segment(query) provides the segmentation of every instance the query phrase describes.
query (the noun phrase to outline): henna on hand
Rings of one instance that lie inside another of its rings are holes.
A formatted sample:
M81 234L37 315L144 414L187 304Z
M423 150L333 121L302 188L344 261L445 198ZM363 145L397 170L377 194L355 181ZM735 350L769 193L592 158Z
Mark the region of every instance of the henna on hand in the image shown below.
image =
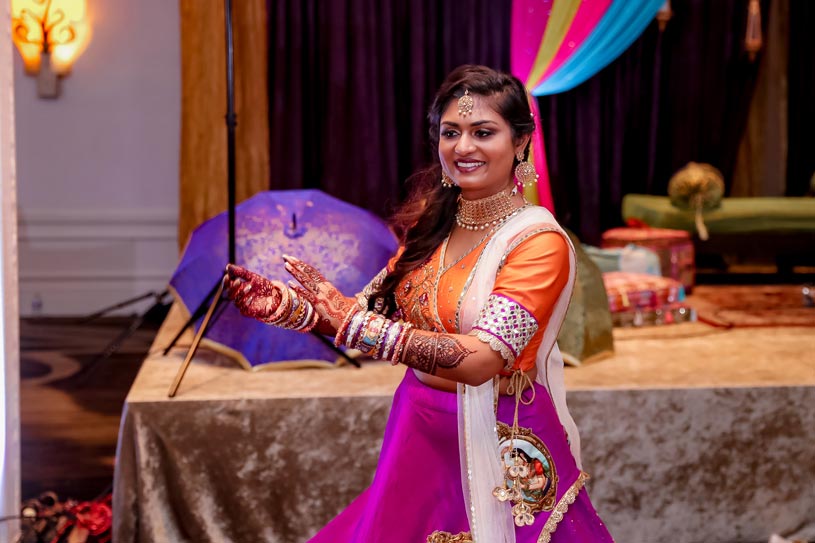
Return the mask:
M231 264L226 269L227 278L225 288L228 297L234 303L242 315L264 321L268 319L278 307L282 299L281 289L287 287L278 281L273 281L239 266Z
M308 301L314 307L318 317L318 331L328 335L332 334L334 330L328 317L319 311L320 303L314 294L293 281L290 281L286 284L301 297Z
M350 311L356 309L354 304L349 305L347 300L337 289L333 289L326 292L325 297L328 303L325 306L325 311L329 318L337 321L338 322L342 321L349 312Z
M401 362L408 366L419 370L430 375L435 375L438 368L447 369L453 369L459 366L467 356L476 352L468 349L457 339L451 335L420 331L415 331L409 338L401 356Z
M286 268L292 276L308 290L315 294L319 291L320 285L328 282L326 278L314 267L294 257L285 254L283 257L286 264Z
M355 300L347 298L314 267L294 257L284 255L285 268L302 286L297 292L308 293L309 299L320 317L321 321L320 331L326 333L333 333L349 312L357 309Z
M288 281L287 285L302 298L307 300L314 305L317 301L315 295L298 284L292 281Z

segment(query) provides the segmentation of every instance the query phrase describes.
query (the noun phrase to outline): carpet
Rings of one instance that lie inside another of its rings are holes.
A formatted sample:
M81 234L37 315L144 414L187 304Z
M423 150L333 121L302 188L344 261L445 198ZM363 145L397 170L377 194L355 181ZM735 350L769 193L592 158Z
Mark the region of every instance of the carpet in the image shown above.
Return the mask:
M727 286L699 285L694 288L687 301L697 312L698 320L714 326L730 328L739 327L815 326L815 287L799 285L775 285Z

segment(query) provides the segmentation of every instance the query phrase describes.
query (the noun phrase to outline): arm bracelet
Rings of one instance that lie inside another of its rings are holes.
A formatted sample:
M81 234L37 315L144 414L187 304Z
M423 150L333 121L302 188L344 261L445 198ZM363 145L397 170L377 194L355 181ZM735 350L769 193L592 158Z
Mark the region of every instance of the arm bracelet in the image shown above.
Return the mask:
M336 346L343 345L347 347L359 350L375 359L384 360L398 361L398 354L401 350L413 325L403 321L393 321L382 315L371 311L358 310L350 312L344 320L338 331L334 342Z
M263 322L282 328L302 332L310 332L317 324L319 320L319 316L311 303L307 299L303 298L290 288L281 289L281 302L270 317Z

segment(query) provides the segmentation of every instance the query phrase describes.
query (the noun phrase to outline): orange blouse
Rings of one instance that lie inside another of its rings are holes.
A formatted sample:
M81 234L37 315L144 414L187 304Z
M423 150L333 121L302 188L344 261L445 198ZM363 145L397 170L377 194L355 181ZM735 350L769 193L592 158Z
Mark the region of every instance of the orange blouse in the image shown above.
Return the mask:
M496 278L492 293L513 300L527 310L537 321L538 329L514 361L513 369L530 370L535 364L536 354L558 298L568 281L569 245L562 235L556 232L539 232L524 240L510 252ZM437 248L429 260L406 276L397 287L395 297L403 318L421 329L439 332L460 333L458 317L462 297L472 271L489 240L485 239L480 244L459 260L442 269L440 260L443 245ZM388 264L389 271L401 253L401 249Z

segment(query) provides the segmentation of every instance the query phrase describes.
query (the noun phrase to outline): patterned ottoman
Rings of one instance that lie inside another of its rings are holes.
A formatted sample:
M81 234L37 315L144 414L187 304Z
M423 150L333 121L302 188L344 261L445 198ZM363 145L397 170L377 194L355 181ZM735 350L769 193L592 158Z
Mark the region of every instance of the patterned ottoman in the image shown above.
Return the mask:
M680 281L686 290L690 291L694 284L695 272L694 247L688 232L683 230L643 227L623 227L610 229L602 234L602 248L624 247L631 244L651 249L659 255L662 275Z
M646 274L619 272L607 272L602 275L614 326L636 326L669 324L695 320L695 315L691 308L685 304L685 288L679 281L671 278Z

